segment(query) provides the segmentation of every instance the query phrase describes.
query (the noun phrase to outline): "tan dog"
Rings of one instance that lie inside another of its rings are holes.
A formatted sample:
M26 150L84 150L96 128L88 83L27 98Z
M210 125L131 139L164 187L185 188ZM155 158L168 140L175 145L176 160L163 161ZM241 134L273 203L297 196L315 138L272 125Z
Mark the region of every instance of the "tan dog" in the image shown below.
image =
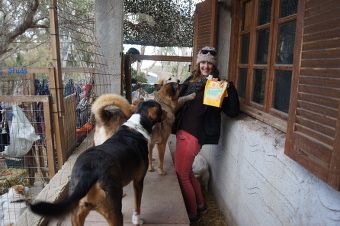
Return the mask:
M112 136L123 123L127 121L135 111L137 106L143 99L138 100L131 104L123 97L119 95L115 94L105 94L98 97L94 102L91 109L93 115L95 116L96 124L94 136L94 142L95 146L102 144L105 141Z
M171 133L172 125L175 120L175 114L178 108L183 105L186 101L194 99L195 93L179 98L179 94L180 90L179 80L173 76L169 76L171 77L166 80L160 80L158 86L158 90L155 94L155 100L161 104L162 108L166 113L166 118L159 123L155 125L153 131L151 135L151 139L149 143L149 171L154 171L152 160L153 150L156 143L157 145L159 159L158 172L161 176L167 174L164 170L163 165L166 146L167 140Z

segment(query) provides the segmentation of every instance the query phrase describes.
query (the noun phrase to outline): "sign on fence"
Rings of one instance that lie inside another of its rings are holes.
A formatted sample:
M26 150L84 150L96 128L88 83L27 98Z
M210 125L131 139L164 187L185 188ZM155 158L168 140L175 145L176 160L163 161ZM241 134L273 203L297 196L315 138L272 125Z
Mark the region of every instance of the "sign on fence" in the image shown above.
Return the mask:
M8 68L4 68L6 69L0 68L0 76L7 74L8 75L27 75L28 73L28 69L23 67L12 67Z

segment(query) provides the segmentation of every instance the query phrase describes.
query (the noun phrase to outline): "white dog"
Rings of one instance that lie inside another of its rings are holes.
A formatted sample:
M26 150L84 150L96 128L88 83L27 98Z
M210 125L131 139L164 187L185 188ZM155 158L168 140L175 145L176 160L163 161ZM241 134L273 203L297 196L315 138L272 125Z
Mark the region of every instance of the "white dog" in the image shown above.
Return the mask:
M200 179L205 190L208 191L210 175L209 170L209 166L207 161L203 156L202 154L198 153L195 158L192 166L193 172L195 176L196 177Z
M12 187L10 187L8 192L0 196L0 225L3 226L7 226L15 224L19 217L25 209L27 207L26 202L29 190L29 188L22 185L16 185Z

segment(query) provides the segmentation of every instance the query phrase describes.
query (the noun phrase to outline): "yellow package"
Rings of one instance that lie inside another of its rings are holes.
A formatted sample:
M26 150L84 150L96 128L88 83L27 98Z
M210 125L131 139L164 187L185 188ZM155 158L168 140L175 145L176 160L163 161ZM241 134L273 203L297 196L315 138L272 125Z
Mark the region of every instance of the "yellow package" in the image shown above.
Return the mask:
M228 82L227 81L223 81L207 80L205 87L204 94L203 104L211 106L220 107L221 107L222 103L224 98L228 96L227 92L226 88L227 89Z

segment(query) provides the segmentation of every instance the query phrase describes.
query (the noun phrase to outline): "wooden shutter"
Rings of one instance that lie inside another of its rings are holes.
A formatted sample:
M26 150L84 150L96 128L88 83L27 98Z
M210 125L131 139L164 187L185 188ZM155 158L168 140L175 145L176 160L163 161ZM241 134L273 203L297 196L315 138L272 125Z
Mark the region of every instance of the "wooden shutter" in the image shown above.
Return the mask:
M205 1L197 4L194 15L194 27L193 50L193 57L192 66L196 65L196 57L198 50L205 46L211 46L216 48L217 42L217 0L205 0Z
M340 191L340 37L340 0L300 0L298 13L297 29L298 39L296 49L303 50L294 56L295 58L294 66L295 66L291 100L291 105L289 113L285 153L306 168L336 189ZM299 28L303 30L299 37Z

